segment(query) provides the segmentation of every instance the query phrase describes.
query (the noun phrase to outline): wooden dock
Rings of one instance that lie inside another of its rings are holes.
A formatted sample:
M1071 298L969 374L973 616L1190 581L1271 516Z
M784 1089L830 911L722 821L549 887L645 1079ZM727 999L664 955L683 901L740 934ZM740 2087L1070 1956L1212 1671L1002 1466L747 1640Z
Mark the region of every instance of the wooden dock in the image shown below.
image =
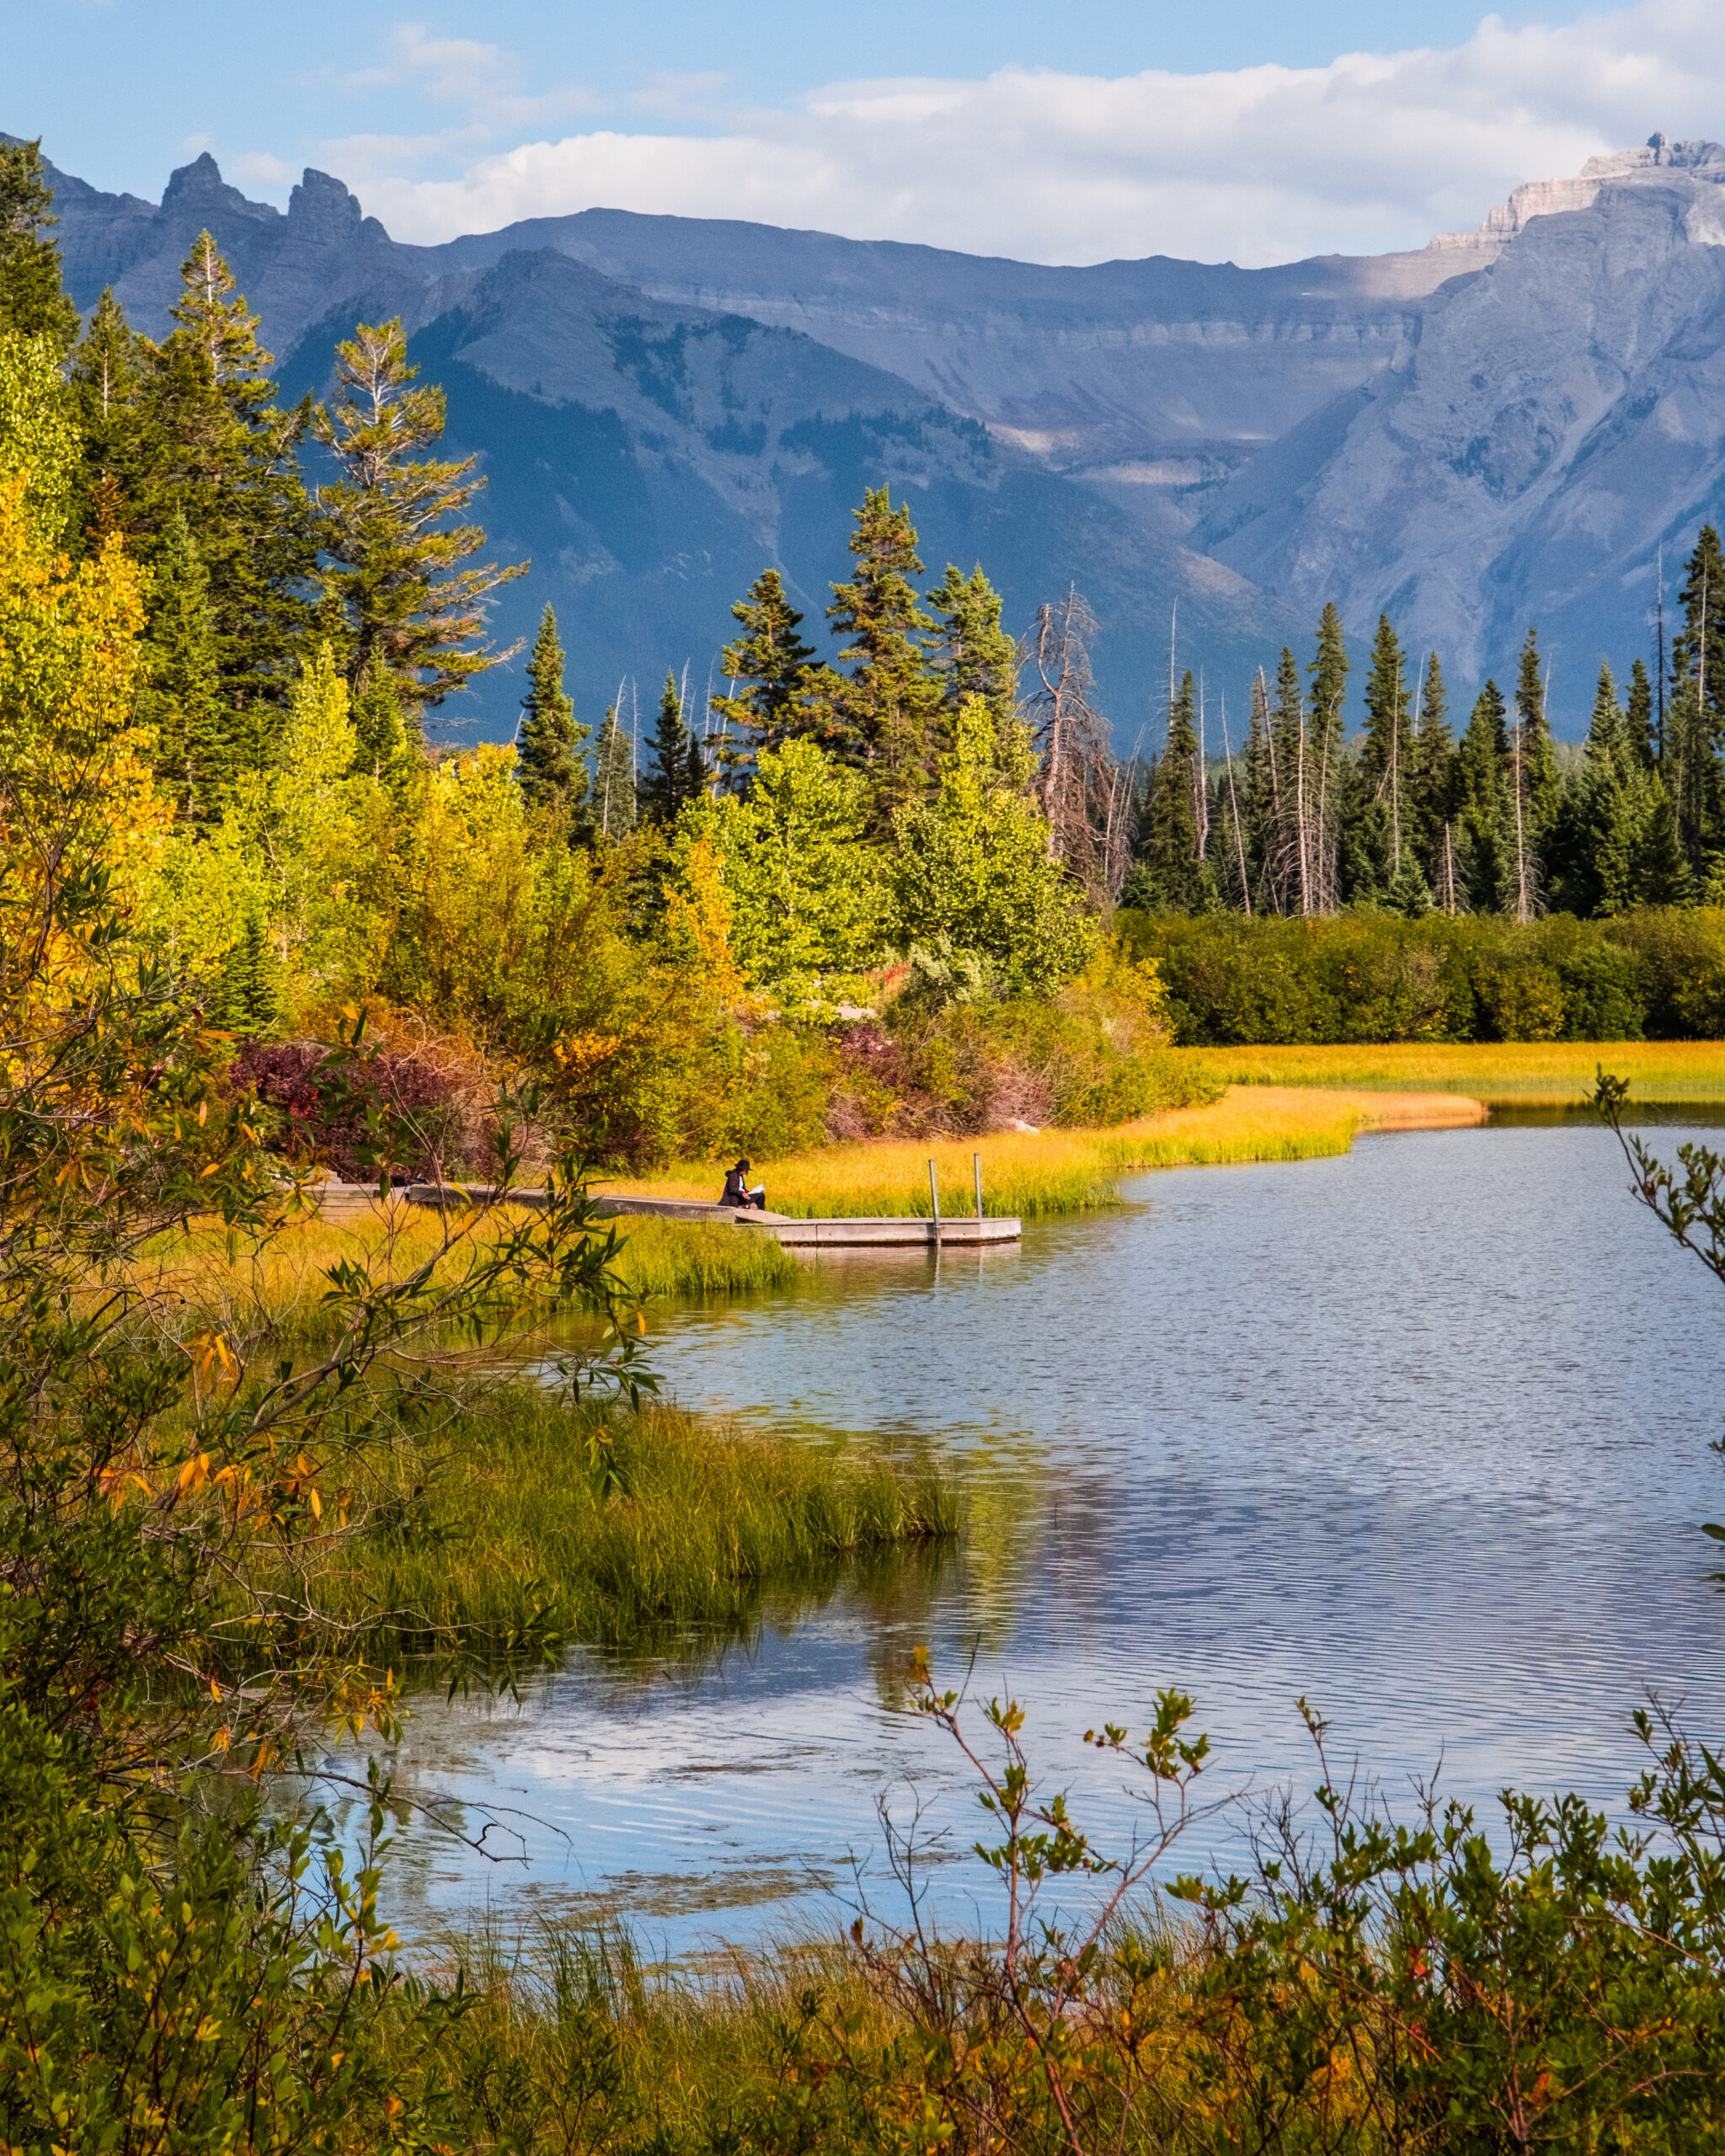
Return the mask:
M999 1244L1020 1241L1023 1224L1017 1216L905 1216L807 1218L698 1201L620 1196L599 1198L595 1208L601 1217L657 1217L690 1222L710 1221L766 1235L790 1247L943 1247ZM547 1193L541 1187L525 1187L500 1191L495 1185L414 1183L396 1187L391 1198L412 1205L450 1212L501 1203L542 1210ZM346 1221L373 1216L379 1203L375 1187L327 1182L312 1192L324 1217Z
M737 1211L734 1225L752 1234L767 1235L791 1247L932 1246L975 1246L1018 1241L1022 1235L1022 1221L1016 1216L942 1216L937 1222L925 1216L891 1216L802 1219L766 1213Z

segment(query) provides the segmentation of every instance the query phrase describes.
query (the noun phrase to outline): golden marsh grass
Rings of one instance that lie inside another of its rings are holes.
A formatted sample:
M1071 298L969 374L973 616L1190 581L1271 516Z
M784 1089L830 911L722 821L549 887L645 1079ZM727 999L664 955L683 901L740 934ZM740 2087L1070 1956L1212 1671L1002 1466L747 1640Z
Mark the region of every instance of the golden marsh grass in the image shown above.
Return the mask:
M1288 1046L1180 1049L1172 1053L1234 1086L1445 1091L1468 1094L1483 1101L1545 1106L1577 1104L1593 1091L1598 1066L1632 1081L1632 1102L1725 1102L1725 1041Z

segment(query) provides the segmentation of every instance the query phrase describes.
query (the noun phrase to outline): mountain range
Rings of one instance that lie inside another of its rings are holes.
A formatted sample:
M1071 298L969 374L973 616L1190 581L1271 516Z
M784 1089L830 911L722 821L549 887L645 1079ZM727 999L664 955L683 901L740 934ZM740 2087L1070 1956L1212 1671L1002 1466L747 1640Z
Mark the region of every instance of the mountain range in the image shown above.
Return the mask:
M85 309L110 285L137 328L162 334L192 239L210 228L257 313L287 393L328 389L334 344L359 320L403 316L416 362L449 393L449 448L480 453L490 483L481 511L499 558L533 561L497 609L501 641L526 634L547 598L558 609L580 716L591 721L627 680L649 702L668 667L704 686L748 582L774 562L815 622L846 563L850 512L868 484L909 495L930 570L982 561L1016 625L1076 583L1100 621L1096 670L1122 749L1156 739L1176 611L1179 664L1202 667L1236 735L1251 673L1290 640L1303 651L1327 599L1361 639L1386 609L1410 647L1437 648L1457 690L1507 670L1530 622L1554 659L1551 719L1562 734L1583 731L1599 660L1644 654L1661 560L1669 575L1720 498L1725 462L1725 148L1656 136L1644 148L1592 160L1579 176L1524 186L1473 233L1442 235L1418 251L1247 270L1165 258L1057 268L737 222L590 210L422 248L394 242L339 180L308 169L284 213L227 185L207 153L173 174L159 205L54 173L67 289ZM444 718L459 737L506 735L523 684L499 669Z

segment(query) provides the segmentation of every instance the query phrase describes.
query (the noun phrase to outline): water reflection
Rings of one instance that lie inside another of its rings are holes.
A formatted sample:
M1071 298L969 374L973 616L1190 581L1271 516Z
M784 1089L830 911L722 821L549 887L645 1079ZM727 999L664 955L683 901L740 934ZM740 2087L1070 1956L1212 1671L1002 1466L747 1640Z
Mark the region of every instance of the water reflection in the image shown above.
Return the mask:
M975 1828L932 1733L897 1711L910 1650L926 1640L951 1672L974 1657L982 1689L1012 1688L1031 1710L1033 1748L1108 1832L1125 1832L1125 1800L1076 1740L1103 1716L1140 1722L1158 1684L1193 1691L1226 1781L1311 1774L1291 1702L1305 1694L1332 1716L1338 1753L1358 1752L1395 1788L1443 1759L1447 1785L1482 1804L1506 1781L1616 1798L1637 1764L1626 1715L1657 1684L1710 1736L1725 1709L1725 1621L1696 1522L1725 1510L1725 1480L1707 1447L1721 1421L1719 1289L1630 1201L1612 1140L1595 1128L1494 1129L1369 1139L1343 1160L1146 1177L1120 1214L1033 1227L1021 1249L810 1268L793 1291L668 1317L654 1358L678 1398L772 1428L863 1429L877 1442L949 1444L964 1465L968 1528L957 1552L846 1577L818 1604L767 1608L746 1642L676 1642L627 1669L590 1655L537 1686L520 1713L457 1705L416 1716L401 1770L468 1804L515 1806L525 1866L488 1866L433 1833L407 1836L394 1914L411 1929L471 1906L631 1910L673 1948L803 1917L831 1926L825 1888L879 1847L877 1796L911 1782L961 1848Z

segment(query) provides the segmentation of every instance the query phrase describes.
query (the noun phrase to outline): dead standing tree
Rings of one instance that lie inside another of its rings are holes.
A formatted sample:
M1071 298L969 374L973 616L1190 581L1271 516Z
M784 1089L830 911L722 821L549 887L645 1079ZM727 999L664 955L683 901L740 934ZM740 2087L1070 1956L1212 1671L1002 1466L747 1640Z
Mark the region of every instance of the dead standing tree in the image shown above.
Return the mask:
M1020 670L1034 670L1035 686L1022 707L1040 755L1034 793L1049 825L1051 851L1098 905L1117 902L1132 862L1134 807L1130 774L1113 755L1108 723L1092 702L1094 686L1089 650L1097 627L1085 600L1073 588L1064 601L1041 605L1018 648Z

